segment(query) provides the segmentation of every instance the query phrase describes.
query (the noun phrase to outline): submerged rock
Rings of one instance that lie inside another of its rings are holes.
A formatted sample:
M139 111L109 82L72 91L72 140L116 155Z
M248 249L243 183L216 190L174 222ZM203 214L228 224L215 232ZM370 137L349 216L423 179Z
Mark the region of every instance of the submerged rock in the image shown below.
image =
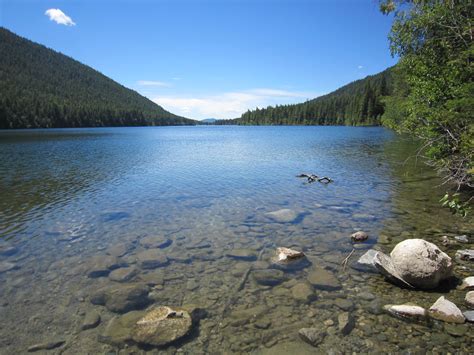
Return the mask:
M103 305L110 311L118 313L124 313L133 310L143 308L150 303L150 299L148 298L149 288L147 285L141 284L132 284L116 287L107 287L97 291L92 295L90 300L92 304L99 305Z
M251 261L255 261L257 258L257 254L255 250L249 249L233 249L227 252L226 251L226 256L239 260Z
M111 319L106 326L103 333L99 337L99 341L105 343L120 347L132 341L131 331L138 320L142 318L146 313L143 311L132 311L120 316L116 316Z
M469 308L474 309L474 291L468 291L465 297L465 303Z
M326 331L320 328L301 328L298 333L301 339L307 343L313 346L318 346L323 341L327 334Z
M338 330L344 335L348 335L352 331L355 326L355 320L349 312L345 312L338 315Z
M422 320L426 319L427 315L427 311L423 308L419 306L415 305L405 304L400 305L386 305L382 308L390 314L400 318L406 319L417 320Z
M14 269L16 268L16 265L13 263L5 261L1 261L3 262L0 262L0 274Z
M148 249L157 248L161 249L167 247L172 244L172 240L164 236L146 236L148 237L141 238L139 242L143 247Z
M98 326L101 320L100 316L97 312L93 311L88 311L85 316L83 323L81 327L81 330L85 330L94 328Z
M368 239L368 235L366 232L360 231L354 232L351 236L352 241L356 242L360 242L364 241Z
M138 343L156 346L164 346L177 340L188 334L192 326L192 319L187 311L180 309L175 309L165 306L160 306L150 311L136 322L132 332L132 339Z
M312 289L311 286L306 283L302 282L303 283L298 283L294 286L291 288L291 292L294 299L300 301L307 302L316 299L316 295Z
M298 219L299 215L299 214L294 211L290 209L281 209L276 211L265 213L265 217L266 216L272 220L279 223L290 223L294 222Z
M30 352L34 352L42 350L49 350L54 349L63 345L66 342L63 340L58 340L54 341L36 344L29 347L28 347L27 351Z
M458 250L455 255L456 259L460 260L469 261L474 261L474 250L470 249L466 249L464 250Z
M261 285L268 286L274 286L279 284L287 280L284 273L282 271L274 269L264 269L260 270L253 270L251 274L257 283Z
M141 252L136 255L137 261L143 269L151 269L164 266L168 264L168 259L166 255L159 249L148 249Z
M429 289L436 288L440 282L452 276L453 264L450 257L445 253L440 250L437 246L422 239L408 239L397 244L390 254L393 265L402 279L411 285L418 288L425 289Z
M429 314L432 318L440 320L451 323L464 323L465 319L462 313L459 309L455 304L448 300L442 295L429 309Z
M275 255L271 260L274 267L284 270L299 270L311 265L311 264L303 252L284 247L277 247Z
M104 255L98 255L90 258L86 264L88 268L87 276L91 278L105 277L113 270L120 267L126 266L127 264L116 257L112 256Z
M134 278L137 274L138 273L138 269L134 267L127 267L125 268L119 268L112 271L108 276L110 280L118 282L125 282L129 281Z
M334 274L325 269L321 267L315 267L308 272L307 278L310 284L314 286L315 288L323 290L336 290L342 287L338 279L334 275Z
M127 243L120 243L112 246L107 249L107 254L112 255L110 256L120 257L124 256L126 254L133 248L131 244Z
M474 290L474 276L470 276L470 277L465 278L459 288L461 290Z

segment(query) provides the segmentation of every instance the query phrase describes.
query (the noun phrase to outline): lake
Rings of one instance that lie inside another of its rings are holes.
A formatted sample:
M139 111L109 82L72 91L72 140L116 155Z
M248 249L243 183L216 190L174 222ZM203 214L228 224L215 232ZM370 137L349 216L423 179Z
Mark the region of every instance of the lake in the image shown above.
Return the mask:
M383 128L335 127L282 127L201 126L195 127L165 127L0 131L0 354L22 353L35 343L51 343L52 353L113 353L117 348L139 351L127 338L127 327L148 305L184 306L200 316L187 337L163 349L164 353L184 352L189 353L312 353L315 349L298 338L298 329L317 326L326 333L318 351L336 354L344 352L471 352L474 334L468 324L454 326L440 322L410 323L383 313L383 304L413 302L428 308L442 293L462 308L465 292L452 290L448 293L404 290L385 281L380 275L359 271L351 266L368 249L373 248L389 252L400 240L417 237L432 241L453 257L456 249L472 248L472 244L441 246L440 237L473 233L473 218L458 218L438 204L446 189L433 171L416 156L417 143ZM296 270L276 270L270 262L277 246L303 250L312 265ZM359 229L369 233L369 240L357 246L346 269L340 263L354 248L349 236ZM333 183L307 183L296 175L308 172L334 179ZM344 336L339 329L340 316L348 313L353 322ZM472 273L472 267L456 263L455 273L460 279ZM146 294L135 303L127 292L136 286ZM267 213L283 210L283 219ZM98 300L97 292L105 292L105 300ZM106 292L120 295L118 300Z

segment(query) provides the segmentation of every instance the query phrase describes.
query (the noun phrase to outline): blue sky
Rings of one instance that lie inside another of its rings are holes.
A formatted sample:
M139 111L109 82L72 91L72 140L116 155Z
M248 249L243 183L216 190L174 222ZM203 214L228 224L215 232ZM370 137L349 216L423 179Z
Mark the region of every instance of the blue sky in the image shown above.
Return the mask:
M387 37L392 19L379 13L377 0L133 0L81 0L50 1L46 0L0 0L0 24L18 34L68 55L96 69L120 83L139 92L174 113L197 119L212 117L221 118L235 118L248 109L270 105L300 102L329 92L347 83L378 72L396 63L390 55Z

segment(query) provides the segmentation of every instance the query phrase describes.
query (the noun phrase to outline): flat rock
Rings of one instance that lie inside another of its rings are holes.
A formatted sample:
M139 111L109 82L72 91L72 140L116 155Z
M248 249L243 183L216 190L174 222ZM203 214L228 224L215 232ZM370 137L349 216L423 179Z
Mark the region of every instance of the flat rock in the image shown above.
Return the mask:
M166 255L159 249L148 249L141 252L136 255L137 262L140 264L141 268L146 269L153 269L159 267L166 266L169 261Z
M125 313L129 311L143 308L149 304L150 300L148 297L149 287L143 284L131 284L127 285L107 287L99 290L92 295L90 300L92 304L103 305L110 311L118 313Z
M378 273L379 272L376 266L375 259L375 257L378 252L378 251L372 249L370 250L369 250L358 259L352 266L354 269L359 271L366 272Z
M468 291L465 297L465 303L469 308L474 309L474 291Z
M7 261L4 261L0 262L0 274L11 270L15 269L16 265L13 263Z
M423 308L419 306L415 305L407 304L400 305L386 305L382 308L393 316L404 319L418 320L422 320L426 319L427 315L427 311Z
M28 347L27 351L30 352L34 352L42 350L49 350L57 348L63 345L66 342L63 340L56 340L58 341L54 341L36 344L29 347Z
M90 329L97 327L100 323L101 319L100 315L97 312L93 311L88 311L85 316L83 323L81 327L81 330L85 330Z
M126 266L127 264L116 257L107 255L98 255L90 258L86 263L87 269L87 276L91 278L105 277L113 270L120 267Z
M309 284L302 282L303 283L298 283L291 288L291 292L294 299L300 301L307 302L316 299L316 295L313 290L311 286Z
M355 242L360 242L364 241L368 239L368 235L366 232L362 231L357 231L351 235L351 240Z
M158 236L160 235L156 236L148 236L141 238L139 242L143 247L148 249L157 248L162 249L160 248L165 248L171 245L172 244L172 240L164 236Z
M162 270L154 270L147 272L139 275L140 280L141 280L148 285L152 286L159 285L163 285L164 283L164 274Z
M192 326L192 319L188 312L181 309L164 306L159 306L146 313L146 315L138 320L132 330L132 338L136 343L145 344L156 346L162 346L167 345L179 339L188 334Z
M275 254L272 258L271 261L274 267L281 269L285 271L291 271L300 270L311 265L311 264L303 252L284 247L277 247Z
M456 259L466 261L474 261L474 250L470 249L467 249L463 250L457 250L455 255Z
M407 239L397 244L390 254L391 260L394 267L400 277L409 284L417 288L424 289L429 289L436 288L440 282L452 276L453 266L451 259L447 254L443 252L434 244L421 239Z
M347 311L349 311L353 309L354 307L354 303L348 299L338 298L334 300L334 304L339 308L342 310Z
M265 213L265 216L274 221L278 223L290 223L294 222L298 219L299 215L298 213L293 210L289 209L281 209L276 211Z
M322 342L327 334L326 331L320 328L301 328L298 333L301 339L307 343L315 347L322 343Z
M470 276L470 277L465 278L459 288L461 290L474 290L474 276Z
M472 310L467 311L463 312L463 314L467 321L471 323L474 322L474 311Z
M129 243L120 243L112 246L107 249L107 254L117 257L121 257L128 253L132 248L132 245Z
M342 287L339 281L333 273L321 267L314 267L313 269L309 270L308 274L307 279L312 286L318 289L325 290L337 290Z
M448 300L442 295L429 309L429 314L432 318L443 321L451 323L464 323L465 319L462 313L459 309L455 304Z
M138 269L134 267L127 267L125 268L119 268L112 271L108 276L110 280L118 282L125 282L129 281L134 278L137 274L138 273Z
M268 286L274 286L279 284L287 280L287 279L282 271L274 269L264 269L260 270L252 270L251 274L256 282L261 285Z
M340 313L338 316L338 330L344 335L348 335L352 331L355 326L355 320L349 312L343 312L345 313Z
M227 252L226 253L226 257L227 256L234 259L248 261L255 261L257 258L257 254L255 250L249 249L233 249Z

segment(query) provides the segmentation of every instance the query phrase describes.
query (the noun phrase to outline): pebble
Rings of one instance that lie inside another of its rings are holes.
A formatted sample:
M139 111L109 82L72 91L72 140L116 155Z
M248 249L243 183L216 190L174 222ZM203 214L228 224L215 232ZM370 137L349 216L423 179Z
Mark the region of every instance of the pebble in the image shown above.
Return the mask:
M83 325L82 323L81 329L84 330L91 329L96 327L100 324L101 318L99 314L97 312L93 311L88 311L90 312L87 312L84 318Z
M474 309L474 291L468 291L465 297L465 302L468 307L472 309Z
M63 340L57 340L59 341L54 341L43 343L36 344L29 347L28 347L27 351L29 352L33 352L41 350L49 350L54 349L63 345L66 342Z
M355 326L355 321L351 314L348 312L343 312L345 313L340 313L338 316L338 329L343 335L347 335L351 333L351 332Z

